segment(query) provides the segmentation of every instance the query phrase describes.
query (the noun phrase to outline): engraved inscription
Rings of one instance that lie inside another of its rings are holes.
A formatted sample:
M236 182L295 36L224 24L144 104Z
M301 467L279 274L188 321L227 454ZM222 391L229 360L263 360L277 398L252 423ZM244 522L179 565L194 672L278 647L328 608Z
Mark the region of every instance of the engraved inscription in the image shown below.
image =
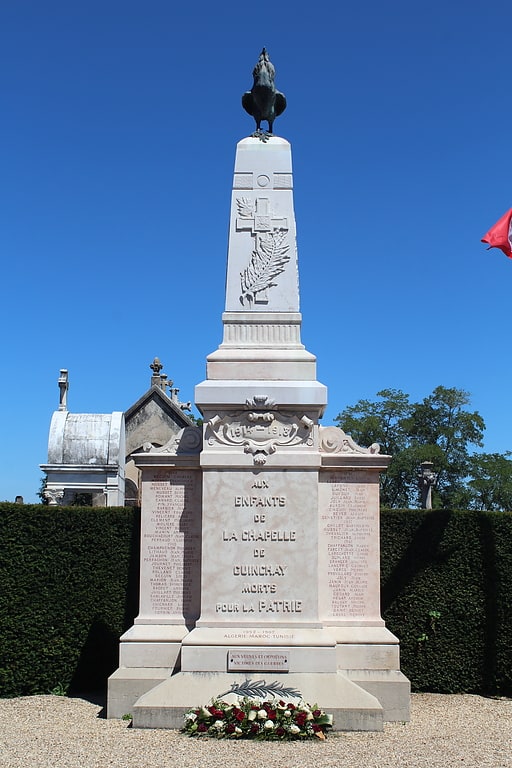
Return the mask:
M200 582L200 507L197 497L197 482L194 472L181 470L170 472L155 470L152 475L145 507L148 511L143 521L141 546L142 550L142 566L141 613L145 615L165 616L169 618L193 620L199 616Z
M230 650L228 653L228 671L245 670L272 670L287 671L289 668L289 654L285 652L278 652L249 650L251 651Z
M211 579L205 579L211 594L211 619L219 622L270 621L278 618L297 621L312 620L317 614L317 593L304 583L303 574L306 565L316 570L316 548L311 553L309 529L304 526L302 503L309 505L316 490L315 478L311 475L311 485L304 485L303 473L293 470L289 472L245 472L237 474L240 493L233 492L237 488L230 477L221 483L212 473L212 487L208 494L215 506L216 514L208 516L208 541L212 542ZM202 622L209 617L203 607ZM316 514L312 514L311 523L316 522Z
M372 497L373 489L364 472L328 472L322 478L325 491L323 508L320 515L321 533L321 555L322 581L326 592L325 609L327 616L340 618L373 617L378 613L378 580L374 578L378 571L378 519Z

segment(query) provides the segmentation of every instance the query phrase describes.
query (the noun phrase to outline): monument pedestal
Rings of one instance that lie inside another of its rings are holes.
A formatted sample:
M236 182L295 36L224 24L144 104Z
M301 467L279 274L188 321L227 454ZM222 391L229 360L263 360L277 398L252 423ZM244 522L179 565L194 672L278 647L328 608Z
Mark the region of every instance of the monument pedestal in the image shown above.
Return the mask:
M379 731L383 729L383 710L378 700L343 675L334 673L319 674L313 673L289 674L281 676L276 674L271 677L272 681L294 690L300 690L303 694L304 699L310 703L321 702L319 706L327 712L333 714L335 730ZM183 713L188 709L192 709L201 701L207 702L223 693L222 698L229 702L234 678L231 674L206 672L182 672L161 683L139 699L132 710L134 727L149 728L181 728L183 724ZM278 698L292 699L288 696L278 694Z
M386 629L380 614L379 514L379 473L387 467L389 457L379 455L379 447L361 448L338 428L318 426L327 401L327 388L316 380L316 358L301 345L298 281L290 145L276 136L265 142L251 136L238 144L232 195L223 343L207 359L207 379L196 387L195 401L204 418L204 428L187 428L170 444L134 457L142 476L141 607L133 628L121 638L120 668L109 681L108 717L120 716L120 706L133 713L134 727L181 727L185 710L207 703L213 697L244 695L303 699L333 714L336 730L380 730L384 720L409 718L409 683L399 671L398 640Z

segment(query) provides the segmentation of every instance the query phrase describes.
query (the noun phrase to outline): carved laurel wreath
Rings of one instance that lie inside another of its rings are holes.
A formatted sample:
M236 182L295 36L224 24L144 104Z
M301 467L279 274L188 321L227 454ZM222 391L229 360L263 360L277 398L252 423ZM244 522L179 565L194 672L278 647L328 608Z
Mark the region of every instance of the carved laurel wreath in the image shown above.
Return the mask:
M241 274L241 302L245 299L250 303L254 302L256 293L277 285L273 280L284 271L286 265L290 258L288 251L290 246L285 242L286 230L275 230L264 234L257 238L256 248L253 250L251 260L247 268Z

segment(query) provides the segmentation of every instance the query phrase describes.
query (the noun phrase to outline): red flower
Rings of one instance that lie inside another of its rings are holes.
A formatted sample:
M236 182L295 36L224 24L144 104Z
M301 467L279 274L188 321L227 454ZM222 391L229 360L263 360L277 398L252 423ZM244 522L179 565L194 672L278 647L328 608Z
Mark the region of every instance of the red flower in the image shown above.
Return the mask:
M294 711L296 708L294 704L290 703L288 705L288 709L292 711Z
M276 730L276 734L279 736L283 736L285 733L285 731L283 727L278 727Z
M305 723L307 718L307 713L303 712L299 712L295 717L295 720L297 725L302 727Z
M276 711L272 709L268 709L267 711L268 719L273 720L275 720L277 715Z
M320 717L322 713L321 710L317 709L312 712L314 718L316 718Z
M211 705L207 707L208 711L213 715L215 715L216 711L217 711L215 706Z
M232 723L228 723L226 727L226 732L229 733L233 733L235 730L236 725Z
M251 727L250 732L251 734L255 734L259 732L259 728L258 724L254 723Z
M245 718L246 715L245 714L242 710L237 710L235 713L235 719L236 717L237 721L242 722Z
M285 707L286 705L284 701L280 700L278 703L280 707Z
M200 723L198 726L198 732L206 732L208 729L207 725L204 723Z
M322 726L317 724L312 724L312 728L314 732L319 732L323 730Z

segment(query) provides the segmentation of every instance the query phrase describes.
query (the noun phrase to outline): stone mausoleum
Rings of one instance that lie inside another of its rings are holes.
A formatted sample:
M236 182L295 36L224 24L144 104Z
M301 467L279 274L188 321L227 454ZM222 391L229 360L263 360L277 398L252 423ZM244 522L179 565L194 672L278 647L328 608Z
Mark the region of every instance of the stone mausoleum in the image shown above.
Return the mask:
M68 505L77 503L94 506L140 506L140 472L135 465L132 455L163 446L194 422L184 412L190 409L190 404L179 401L179 391L162 371L163 366L157 357L150 366L152 372L150 387L126 412L114 412L110 414L73 413L68 410L67 400L69 387L68 371L62 368L58 381L60 393L59 407L52 416L48 445L48 461L40 467L46 474L46 485L44 493L50 505Z

